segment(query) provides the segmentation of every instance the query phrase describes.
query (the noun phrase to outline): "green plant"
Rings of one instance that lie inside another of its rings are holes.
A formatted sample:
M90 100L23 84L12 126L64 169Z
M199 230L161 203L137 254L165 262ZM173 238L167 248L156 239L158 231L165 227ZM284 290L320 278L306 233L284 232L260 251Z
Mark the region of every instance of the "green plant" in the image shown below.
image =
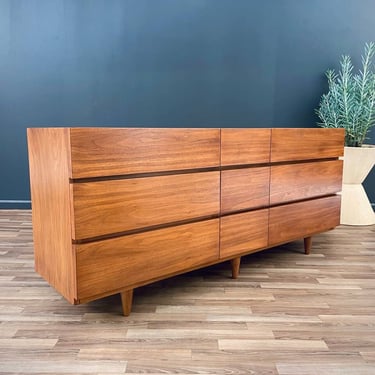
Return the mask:
M337 75L334 70L329 70L325 73L328 80L328 93L322 95L319 106L315 111L321 121L317 124L322 127L331 128L345 128L345 142L346 146L360 147L363 143L370 128L375 125L375 73L372 69L372 59L375 53L375 42L365 44L365 52L362 58L362 69L357 74L353 74L353 65L350 56L346 55L342 56L340 63L341 69Z

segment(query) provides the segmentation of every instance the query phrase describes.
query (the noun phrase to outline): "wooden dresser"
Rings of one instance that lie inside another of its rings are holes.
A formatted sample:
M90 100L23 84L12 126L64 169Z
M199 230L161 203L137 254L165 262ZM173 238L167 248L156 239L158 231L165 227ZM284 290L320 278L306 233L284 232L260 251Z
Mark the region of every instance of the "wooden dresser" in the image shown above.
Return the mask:
M116 293L121 293L124 316L130 313L134 288L178 274L231 259L233 278L238 276L241 256L301 238L305 240L305 252L310 253L312 235L331 229L340 223L340 195L342 180L342 161L338 158L343 155L344 131L340 129L228 129L138 128L29 128L28 139L35 259L35 269L71 303L78 304Z

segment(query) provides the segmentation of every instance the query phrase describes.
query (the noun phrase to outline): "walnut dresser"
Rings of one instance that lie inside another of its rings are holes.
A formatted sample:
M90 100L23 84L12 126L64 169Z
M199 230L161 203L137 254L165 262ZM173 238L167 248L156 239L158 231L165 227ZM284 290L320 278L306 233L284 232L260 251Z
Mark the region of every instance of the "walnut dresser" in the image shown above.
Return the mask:
M263 129L103 128L29 128L28 140L35 261L35 270L71 303L79 304L117 293L121 293L124 316L131 312L133 289L174 275L228 260L232 263L232 277L238 277L241 256L304 237L305 252L310 253L312 235L331 229L339 224L342 177L342 161L338 159L343 153L344 133L342 129L301 129L283 128Z

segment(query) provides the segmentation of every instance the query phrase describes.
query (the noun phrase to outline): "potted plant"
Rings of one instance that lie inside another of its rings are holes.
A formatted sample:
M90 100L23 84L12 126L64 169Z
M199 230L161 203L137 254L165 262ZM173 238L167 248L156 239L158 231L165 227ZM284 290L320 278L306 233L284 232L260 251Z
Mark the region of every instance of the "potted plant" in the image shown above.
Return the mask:
M322 95L319 106L315 111L321 121L317 124L322 127L345 129L345 141L341 220L341 224L356 225L368 225L375 224L375 215L362 184L367 175L375 163L375 147L370 145L363 145L370 130L375 124L375 73L373 69L373 58L375 54L375 42L365 44L365 52L362 58L362 69L357 73L353 73L353 66L350 56L346 55L342 56L340 63L340 70L337 75L332 68L325 73L328 80L328 92Z

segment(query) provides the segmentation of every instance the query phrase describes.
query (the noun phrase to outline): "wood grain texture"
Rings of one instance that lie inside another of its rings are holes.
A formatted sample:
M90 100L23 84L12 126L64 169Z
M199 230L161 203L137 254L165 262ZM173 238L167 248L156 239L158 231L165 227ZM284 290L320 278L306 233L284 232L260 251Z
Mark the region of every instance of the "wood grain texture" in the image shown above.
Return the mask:
M269 223L269 245L285 242L299 238L307 237L310 235L334 228L339 225L340 217L340 208L341 196L331 196L307 201L270 208Z
M43 187L34 184L33 203L36 207L36 246L44 246L36 268L71 302L79 303L119 292L123 292L169 276L266 248L269 244L274 245L336 227L339 198L333 197L305 202L300 206L293 204L272 209L271 229L268 242L268 210L263 208L268 206L270 173L270 129L179 129L62 128L58 129L37 129L30 131L31 169L38 169L31 178ZM319 167L310 161L306 167L277 165L275 171L276 203L302 199L337 191L341 162L321 161ZM284 149L278 146L276 128L272 143L273 151L295 158L336 158L341 132L326 133L320 129L283 129L281 140ZM261 207L258 211L222 217L220 231L218 219L205 221L218 215ZM295 155L296 137L301 140L300 154ZM219 173L220 159L224 170ZM288 185L285 176L294 181ZM329 142L323 136L332 135ZM215 172L203 169L215 167ZM311 178L311 174L319 174L318 178ZM313 149L316 155L311 157L310 153ZM104 240L103 236L114 238Z
M230 128L226 129L224 127L221 131L221 165L224 166L248 164L268 163L270 160L270 143L271 129L243 129L245 128L237 129Z
M243 169L225 170L221 172L221 213L228 213L239 210L268 206L269 204L270 167L260 167L256 168L249 168Z
M271 157L271 162L275 162L299 160L330 158L336 158L343 155L344 137L344 129L336 129L320 128L320 129L272 128Z
M254 250L266 247L268 244L268 209L254 211L222 217L220 220L220 257L225 258L229 256L237 256L241 254L248 253Z
M47 128L43 129L27 129L30 180L33 220L35 261L35 269L39 273L68 300L73 303L76 297L75 270L75 258L72 253L71 240L71 201L69 184L70 164L70 152L68 134L68 130L63 128Z
M334 194L341 191L342 185L342 172L343 162L340 160L335 160L331 161L325 161L271 166L271 173L270 196L270 205L281 203L311 198L325 195Z
M77 282L79 299L86 299L98 295L121 289L127 289L175 274L219 259L219 218L206 221L132 235L80 245L76 245L77 259Z
M74 213L75 217L74 239L82 239L174 222L219 214L219 204L220 172L206 172L132 179L102 181L73 184Z
M70 128L72 159L72 178L78 178L130 174L148 172L154 172L213 167L217 167L220 162L220 129L146 128Z
M133 311L129 317L121 316L121 296L116 295L77 306L70 305L34 271L31 210L0 210L0 373L5 374L48 374L53 375L80 374L160 374L165 373L226 375L230 374L283 375L371 375L375 374L374 325L375 307L374 291L375 275L375 226L339 226L335 230L314 236L314 252L309 256L302 254L303 241L299 240L276 248L242 257L241 273L238 279L232 280L229 262L192 272L136 289L134 295ZM234 350L220 350L218 345L231 346ZM321 340L327 345L313 348Z

